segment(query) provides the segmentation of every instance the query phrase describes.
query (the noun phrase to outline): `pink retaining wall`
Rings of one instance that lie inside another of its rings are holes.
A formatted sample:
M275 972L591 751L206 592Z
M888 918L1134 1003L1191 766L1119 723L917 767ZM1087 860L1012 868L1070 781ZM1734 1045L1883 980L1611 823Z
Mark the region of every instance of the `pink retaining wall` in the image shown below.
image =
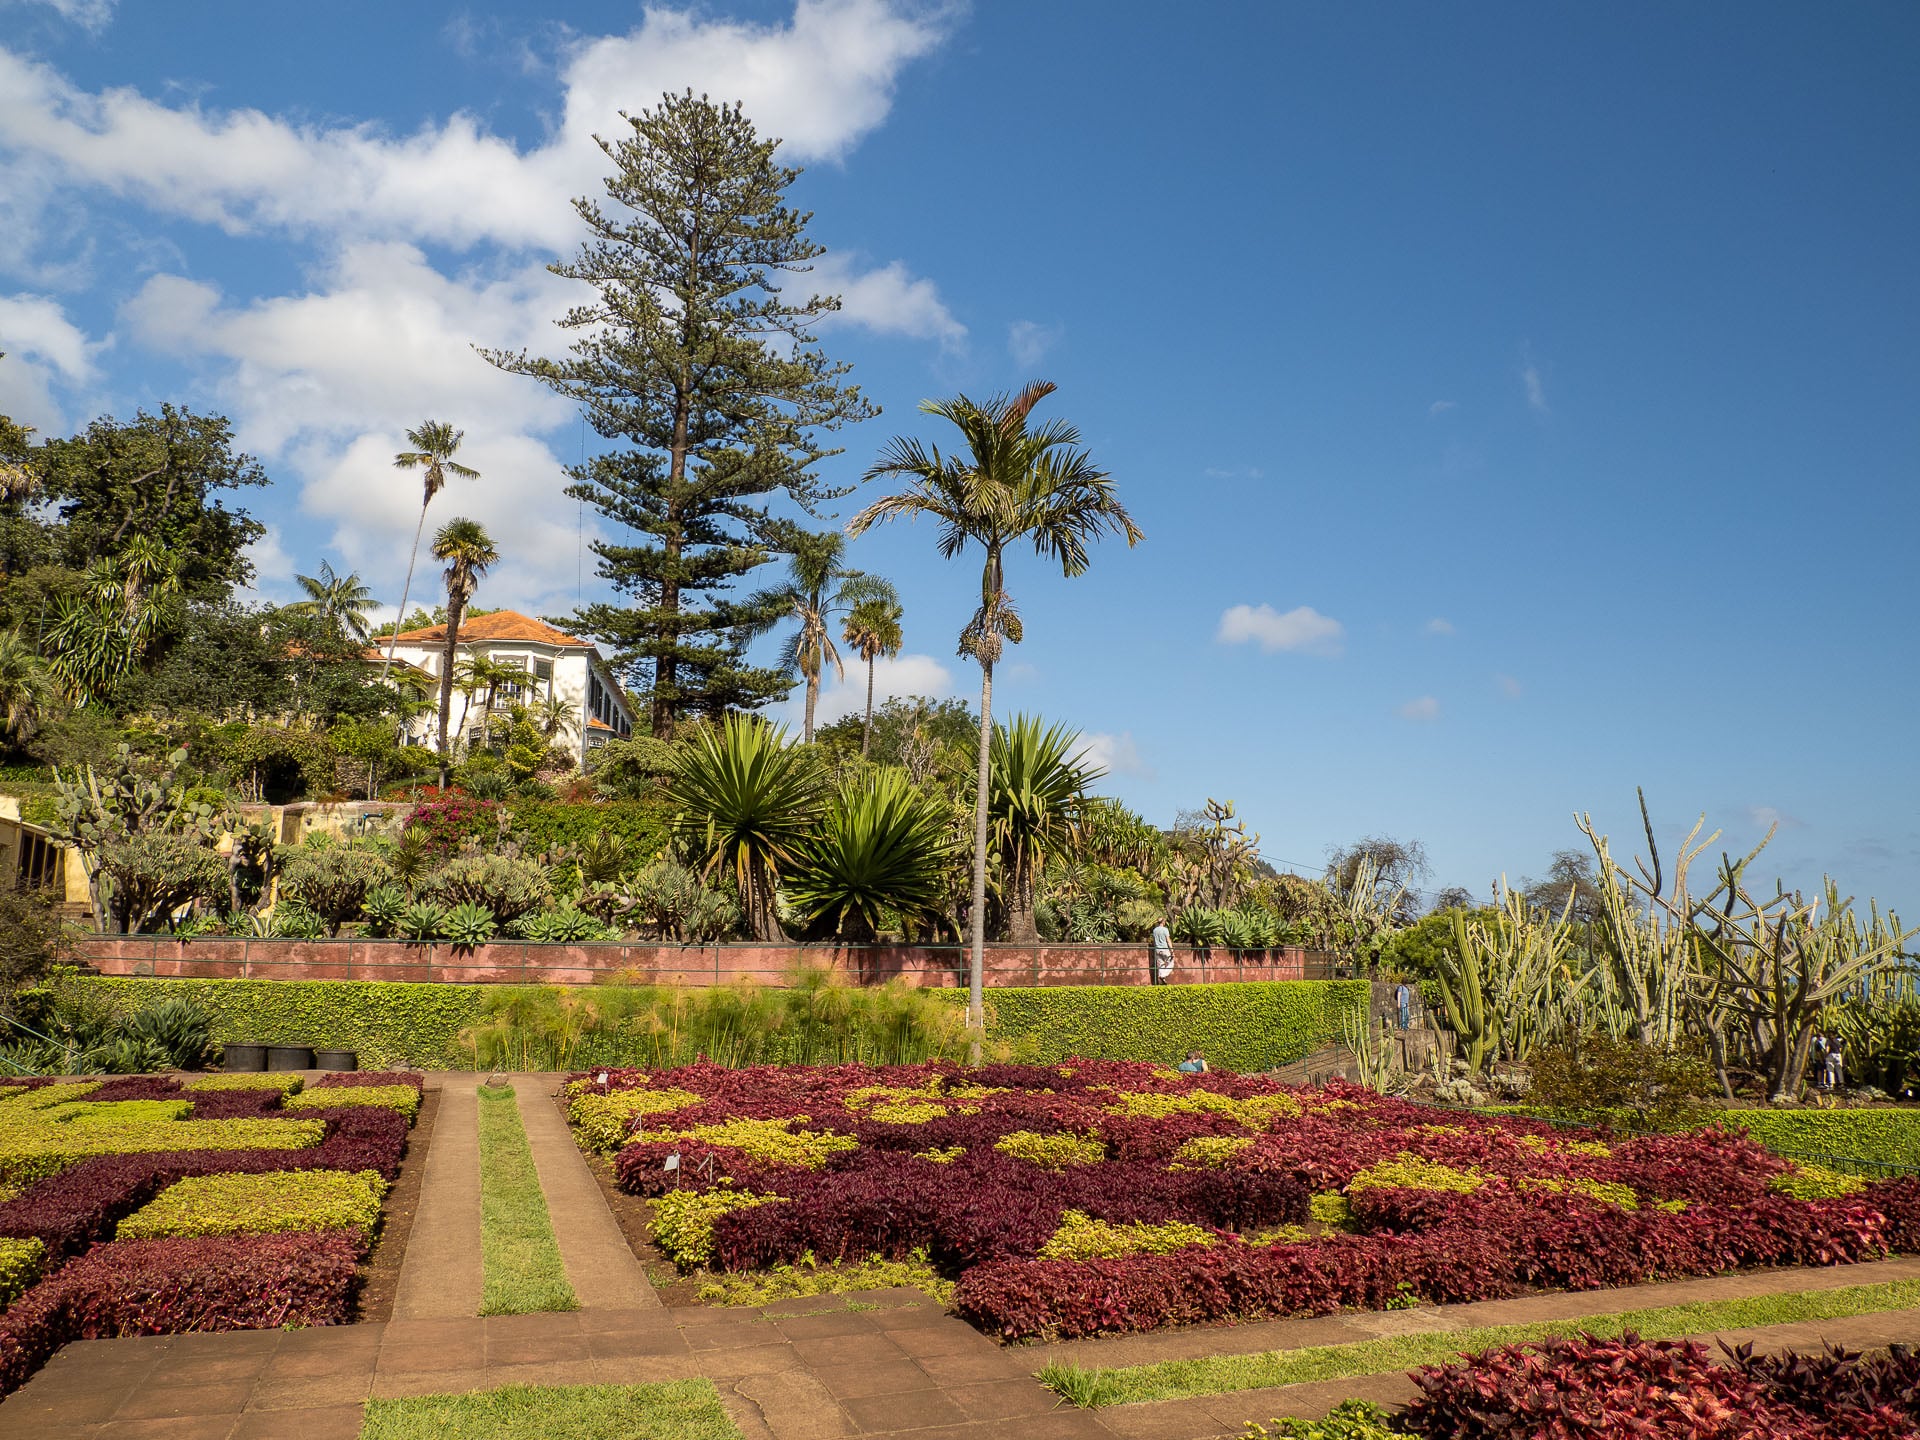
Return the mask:
M190 978L583 984L608 981L705 985L750 979L779 986L795 963L831 967L865 984L898 979L915 986L944 987L966 984L968 953L965 947L742 944L691 946L620 944L546 945L504 941L464 951L447 945L354 939L311 941L256 939L89 936L76 945L76 958L103 974ZM1148 951L1137 945L988 945L985 983L999 986L1149 984ZM1296 948L1240 954L1224 949L1179 952L1173 983L1317 979L1331 976L1329 956Z

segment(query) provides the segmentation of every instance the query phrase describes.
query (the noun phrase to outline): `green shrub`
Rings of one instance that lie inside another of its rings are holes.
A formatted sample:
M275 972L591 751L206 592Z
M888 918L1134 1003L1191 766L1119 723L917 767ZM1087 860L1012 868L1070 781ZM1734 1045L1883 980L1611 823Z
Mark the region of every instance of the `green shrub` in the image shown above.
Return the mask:
M536 853L558 846L574 851L594 835L615 835L626 843L630 867L647 862L665 851L674 808L658 800L638 801L618 800L586 804L554 801L514 801L510 807L510 828L523 838L528 848Z
M552 889L547 867L535 861L506 854L463 855L451 860L420 887L420 897L446 906L457 916L470 907L485 911L497 928L541 909L551 897Z
M391 1109L404 1115L411 1124L418 1112L421 1101L421 1091L410 1083L387 1086L349 1086L310 1089L288 1097L283 1108L291 1111L359 1106Z
M722 1216L736 1210L779 1201L780 1197L721 1188L704 1191L676 1190L652 1202L651 1239L663 1254L684 1271L704 1266L713 1259L713 1225Z
M596 1152L611 1153L625 1143L633 1118L668 1113L702 1102L702 1097L692 1092L668 1087L650 1088L645 1086L601 1093L586 1082L575 1082L569 1089L567 1116L582 1145Z
M1365 1013L1370 991L1365 981L1284 981L1164 986L1087 986L993 989L986 996L988 1036L1043 1064L1076 1056L1172 1062L1197 1048L1214 1067L1246 1073L1274 1069L1341 1039L1344 1019Z
M1079 1210L1065 1211L1057 1231L1036 1254L1041 1259L1093 1260L1118 1258L1138 1254L1159 1255L1214 1243L1214 1235L1199 1226L1175 1221L1158 1225L1139 1222L1115 1224L1092 1218Z
M997 1151L1047 1169L1059 1170L1067 1166L1098 1164L1105 1158L1105 1144L1096 1136L1082 1136L1066 1132L1047 1134L1028 1131L1018 1131L1007 1134L997 1141L994 1147Z
M197 1000L212 1018L215 1039L222 1043L286 1044L353 1050L363 1066L383 1068L410 1065L431 1069L470 1068L470 1050L458 1043L459 1032L479 1018L481 986L420 983L111 977L81 977L72 984L103 996L115 1007L131 1010L163 995L182 994ZM243 1077L248 1083L273 1083L271 1077ZM241 1083L242 1076L220 1078Z
M236 1072L208 1076L187 1083L184 1088L189 1091L217 1091L267 1089L279 1090L285 1095L292 1095L303 1087L303 1077L297 1073L283 1072Z
M119 1222L115 1237L121 1239L354 1229L369 1237L380 1218L380 1205L387 1188L384 1179L375 1171L298 1170L255 1174L230 1174L193 1177L176 1182L143 1208Z
M1388 1414L1369 1401L1350 1399L1344 1401L1320 1421L1310 1421L1293 1418L1274 1418L1264 1425L1246 1421L1245 1440L1404 1440L1403 1432L1390 1425Z
M38 1278L44 1265L45 1251L42 1241L36 1238L18 1238L0 1237L0 1312L4 1310Z
M1602 1034L1568 1036L1536 1048L1530 1062L1529 1104L1577 1118L1623 1114L1634 1128L1664 1130L1680 1127L1715 1091L1715 1075L1698 1043L1688 1047L1664 1048Z
M332 845L318 846L310 844L282 851L281 894L298 901L321 919L329 936L338 935L342 925L358 919L369 891L387 884L392 875L384 859L370 849Z
M1705 1119L1745 1130L1755 1141L1777 1150L1831 1160L1849 1159L1920 1169L1920 1110L1904 1109L1855 1110L1739 1111L1716 1112Z

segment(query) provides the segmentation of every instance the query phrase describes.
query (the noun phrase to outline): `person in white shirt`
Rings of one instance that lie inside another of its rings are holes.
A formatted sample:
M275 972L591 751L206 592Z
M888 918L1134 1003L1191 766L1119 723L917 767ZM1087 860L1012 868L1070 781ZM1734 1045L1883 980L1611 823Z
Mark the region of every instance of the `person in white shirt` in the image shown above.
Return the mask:
M1152 984L1161 985L1169 983L1173 972L1174 962L1172 939L1166 918L1162 916L1154 927L1151 936L1152 961L1150 975Z

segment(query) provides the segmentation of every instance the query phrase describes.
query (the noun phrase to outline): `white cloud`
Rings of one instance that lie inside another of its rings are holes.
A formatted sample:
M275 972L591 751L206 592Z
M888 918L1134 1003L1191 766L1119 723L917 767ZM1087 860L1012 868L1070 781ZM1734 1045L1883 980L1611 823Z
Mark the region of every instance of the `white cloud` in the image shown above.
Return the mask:
M253 109L225 111L162 104L126 87L88 93L48 66L0 48L0 152L10 153L3 189L29 185L93 186L237 234L274 230L428 240L463 248L484 241L569 250L579 237L569 198L598 191L608 162L592 138L625 129L618 112L655 104L662 92L687 89L741 102L762 133L784 139L783 160L837 161L885 118L901 70L937 45L945 32L940 14L904 14L882 0L798 0L789 23L764 25L713 20L689 11L650 7L635 31L576 42L562 63L563 116L547 143L524 152L462 112L403 136L369 125L298 125Z
M955 678L946 665L933 656L912 653L876 660L874 668L874 705L877 710L888 698L919 696L939 700L955 694ZM855 656L847 661L844 680L836 680L829 670L816 706L816 726L821 726L846 716L863 714L866 701L866 665ZM784 709L791 722L798 725L804 709L804 689L796 686Z
M1426 633L1438 636L1453 636L1456 632L1455 627L1450 621L1443 617L1434 617L1428 621L1424 627Z
M1748 805L1745 811L1750 824L1756 828L1763 829L1777 827L1783 830L1804 828L1806 822L1773 806L1763 805Z
M1542 372L1529 351L1525 355L1521 377L1528 406L1537 414L1544 415L1551 413L1545 390Z
M118 0L0 0L0 9L15 8L24 4L39 4L54 11L66 20L92 31L103 29L111 20Z
M1232 606L1221 615L1215 641L1225 644L1257 643L1264 652L1296 651L1327 656L1340 655L1344 639L1344 627L1336 620L1321 614L1309 606L1301 606L1283 614L1264 603L1257 606L1242 604Z
M1048 352L1064 336L1064 327L1059 325L1046 325L1024 319L1013 322L1009 328L1007 345L1009 354L1021 368L1030 369L1039 364Z
M1434 418L1457 407L1457 402L1449 400L1437 400L1430 405L1427 411L1429 418Z
M1495 679L1496 685L1502 695L1508 699L1518 698L1523 692L1523 687L1520 681L1514 677L1504 674L1496 674Z
M807 285L811 294L839 294L843 307L828 323L859 325L877 333L938 341L945 349L957 348L966 339L967 328L953 316L930 279L914 276L898 259L876 269L857 272L841 254L830 253L815 261Z
M67 318L62 306L50 297L24 294L0 298L0 382L0 413L48 434L66 429L66 415L54 395L55 387L68 388L89 384L96 378L95 356L103 347Z
M1397 707L1396 712L1402 718L1417 722L1429 722L1437 719L1440 713L1440 702L1430 694L1410 700Z
M1145 762L1130 731L1124 731L1117 735L1103 732L1083 732L1074 755L1080 762L1097 766L1107 775L1129 775L1152 779L1154 772Z

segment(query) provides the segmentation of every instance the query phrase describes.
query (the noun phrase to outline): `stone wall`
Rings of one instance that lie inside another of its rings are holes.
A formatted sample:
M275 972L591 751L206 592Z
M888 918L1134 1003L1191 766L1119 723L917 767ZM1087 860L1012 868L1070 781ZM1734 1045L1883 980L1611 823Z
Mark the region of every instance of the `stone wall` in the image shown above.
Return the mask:
M77 944L75 957L101 974L193 978L583 984L605 981L706 985L748 980L779 986L796 965L829 966L864 984L897 979L919 987L966 985L969 954L965 947L742 944L679 946L647 944L542 944L500 942L472 948L366 939L316 940L88 936ZM989 986L1149 984L1148 950L1143 945L995 945L987 946L985 974ZM1172 983L1321 979L1332 977L1330 956L1288 947L1268 952L1181 951Z

